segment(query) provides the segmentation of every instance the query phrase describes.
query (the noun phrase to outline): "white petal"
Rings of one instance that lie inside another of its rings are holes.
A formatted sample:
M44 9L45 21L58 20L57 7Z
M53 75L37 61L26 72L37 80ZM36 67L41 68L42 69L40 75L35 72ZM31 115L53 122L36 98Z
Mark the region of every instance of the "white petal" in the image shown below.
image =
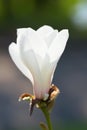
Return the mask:
M21 50L22 52L21 53L21 57L24 62L25 63L26 63L27 68L30 70L33 76L34 82L34 87L33 85L34 88L33 89L34 93L37 98L42 98L42 88L43 90L42 85L43 84L40 70L36 57L36 55L33 50L31 50L25 51Z
M26 34L28 30L31 31L35 31L33 29L29 27L30 28L18 28L17 31L17 38L18 36L23 34L23 36L25 32Z
M45 37L45 40L48 47L49 48L51 44L54 40L56 37L58 33L58 30L55 30L50 33L50 34Z
M44 41L37 35L36 31L35 31L30 28L26 29L24 29L21 33L20 31L22 30L18 30L18 34L17 43L19 46L19 48L24 48L25 51L30 50L30 49L34 51L34 52L42 57L44 57L47 51L47 47Z
M58 61L61 56L65 48L67 40L68 40L69 34L67 29L63 29L65 30L60 31L55 39L49 48L48 53L51 59L51 61L55 61L57 59Z
M57 62L55 62L51 63L50 58L47 54L43 62L41 73L41 77L43 77L43 83L42 86L43 84L42 92L43 97L45 93L48 93L52 80L54 72Z
M44 39L46 36L54 30L51 26L45 25L41 27L37 30L38 35Z
M51 62L50 59L50 58L47 54L43 62L41 73L44 80L44 84L49 84L49 85L44 85L46 86L44 87L48 86L51 87L49 86L50 84L51 85L52 80L52 76L55 68L55 62Z
M31 28L19 28L21 29L17 29L17 44L20 49L20 44L25 44L26 49L25 47L26 50L28 46L31 50L31 46L29 40L31 36L32 32L36 32ZM27 45L28 44L30 45Z
M30 79L30 80L32 83L32 85L34 81L33 80L33 79L32 75L29 70L23 63L20 56L18 47L17 46L15 43L11 43L9 47L9 52L11 57L16 65L23 74L29 79Z

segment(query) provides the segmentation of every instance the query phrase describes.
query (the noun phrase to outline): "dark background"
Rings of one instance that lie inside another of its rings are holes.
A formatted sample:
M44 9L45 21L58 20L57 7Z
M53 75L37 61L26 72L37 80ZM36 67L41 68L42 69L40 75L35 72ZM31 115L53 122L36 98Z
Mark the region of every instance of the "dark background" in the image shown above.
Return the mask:
M65 28L69 29L70 36L65 50L58 64L57 68L55 72L53 83L58 86L61 92L57 98L51 116L53 124L54 129L67 130L87 130L87 0L57 0L0 0L0 130L27 130L32 129L34 130L39 129L39 122L44 120L42 113L36 108L31 118L29 115L29 104L25 102L18 102L18 98L21 93L26 92L32 92L32 88L30 83L28 79L24 77L21 73L16 67L10 57L8 51L8 47L11 42L16 42L16 29L24 27L31 27L34 29L36 29L43 25L49 25L56 29L60 30Z

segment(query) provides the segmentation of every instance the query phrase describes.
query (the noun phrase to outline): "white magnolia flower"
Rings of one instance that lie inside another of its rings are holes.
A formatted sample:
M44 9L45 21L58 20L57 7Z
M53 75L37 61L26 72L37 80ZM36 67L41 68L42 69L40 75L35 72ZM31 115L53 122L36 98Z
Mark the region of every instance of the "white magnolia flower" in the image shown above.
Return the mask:
M69 36L67 28L59 32L57 31L59 30L55 30L51 27L46 25L41 27L37 30L36 31L31 28L25 28L17 29L17 43L11 43L9 47L9 52L14 62L19 69L31 82L33 87L33 91L36 98L41 99L45 99L48 94L49 89L52 82L53 77L55 69L60 58L64 50Z

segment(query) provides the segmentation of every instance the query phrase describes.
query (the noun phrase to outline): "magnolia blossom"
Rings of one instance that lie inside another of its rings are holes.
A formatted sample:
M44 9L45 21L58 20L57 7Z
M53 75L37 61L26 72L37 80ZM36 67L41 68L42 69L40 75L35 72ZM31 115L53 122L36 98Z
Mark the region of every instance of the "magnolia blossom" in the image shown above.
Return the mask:
M30 28L23 28L17 29L17 39L16 43L11 43L9 47L9 52L11 57L16 65L19 69L31 82L33 87L33 91L36 98L41 99L48 97L48 92L50 88L52 81L55 69L60 58L64 50L69 36L67 28L59 32L51 27L46 25L41 27L37 30L36 31L29 27Z

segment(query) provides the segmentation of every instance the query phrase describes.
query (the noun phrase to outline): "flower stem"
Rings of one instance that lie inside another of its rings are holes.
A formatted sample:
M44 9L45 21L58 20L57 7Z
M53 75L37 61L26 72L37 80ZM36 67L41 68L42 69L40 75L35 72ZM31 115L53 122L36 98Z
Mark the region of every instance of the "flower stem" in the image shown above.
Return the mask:
M50 114L48 110L47 111L47 107L42 107L41 109L44 114L45 117L47 122L48 128L48 130L52 130L52 125L50 117Z

